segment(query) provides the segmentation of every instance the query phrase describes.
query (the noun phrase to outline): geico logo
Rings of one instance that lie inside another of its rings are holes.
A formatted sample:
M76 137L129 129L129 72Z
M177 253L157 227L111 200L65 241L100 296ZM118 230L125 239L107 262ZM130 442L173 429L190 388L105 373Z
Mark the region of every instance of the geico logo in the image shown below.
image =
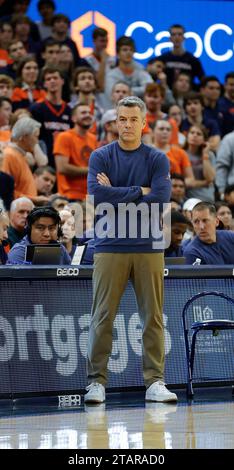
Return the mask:
M78 276L79 274L79 269L77 268L57 268L57 276Z
M58 403L60 407L73 406L82 404L81 403L81 396L79 395L61 395L63 396L58 396Z
M219 23L215 23L208 27L203 38L198 33L193 31L189 31L184 34L185 39L193 40L195 44L195 49L193 53L195 57L200 57L203 53L203 49L204 49L208 57L215 61L220 62L228 61L233 55L233 38L231 38L233 31L227 24ZM135 51L134 57L139 60L143 60L148 59L152 56L160 56L164 51L172 47L172 43L167 39L171 36L168 31L160 31L154 35L154 39L158 42L166 38L166 42L162 42L154 47L150 47L144 52L139 53ZM125 35L132 36L135 31L140 28L150 34L154 34L154 29L152 25L147 22L141 21L137 21L130 24L125 31ZM230 48L224 49L222 53L215 52L214 47L217 44L219 48L221 43L220 31L225 41L227 36L230 36ZM218 40L216 40L216 33L218 33Z

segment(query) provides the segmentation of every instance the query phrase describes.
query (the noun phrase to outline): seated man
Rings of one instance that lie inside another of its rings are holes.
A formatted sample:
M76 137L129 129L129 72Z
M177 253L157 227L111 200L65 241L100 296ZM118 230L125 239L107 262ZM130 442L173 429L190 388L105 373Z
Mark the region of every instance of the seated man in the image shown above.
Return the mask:
M10 224L8 231L8 239L11 249L15 243L19 243L25 235L25 228L26 220L28 215L34 207L34 205L30 199L26 197L21 197L13 200L10 206L10 210L9 214Z
M217 265L234 264L234 232L226 230L216 230L219 223L216 213L216 209L215 206L207 202L200 202L192 209L192 222L196 235L192 241L188 244L184 250L184 254L187 264L202 264Z
M50 243L56 243L61 236L62 236L61 221L59 214L56 210L51 207L37 207L32 210L28 216L26 228L27 235L22 239L20 243L16 243L10 251L8 255L8 264L29 264L25 261L26 247L29 245L34 244L47 245ZM63 245L60 245L61 250L60 265L69 265L71 261L69 254Z
M169 247L165 249L164 256L167 257L182 257L183 253L181 245L183 238L184 235L187 229L189 221L186 218L183 214L178 211L174 210L172 210L171 215L171 242Z
M52 194L54 186L56 182L56 173L55 169L49 166L42 166L37 168L36 169L33 173L33 174L35 181L38 194L39 195L43 195L49 198Z

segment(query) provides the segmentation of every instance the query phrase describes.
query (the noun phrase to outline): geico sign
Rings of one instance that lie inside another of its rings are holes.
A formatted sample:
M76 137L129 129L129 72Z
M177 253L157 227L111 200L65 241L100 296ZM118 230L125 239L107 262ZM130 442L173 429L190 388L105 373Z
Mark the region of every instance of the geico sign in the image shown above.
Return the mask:
M77 268L57 268L57 276L78 276L79 274L79 269Z
M233 36L233 31L227 24L217 23L210 26L206 31L204 35L204 39L201 38L198 33L191 31L185 33L185 39L193 39L195 43L195 50L193 54L196 57L200 57L203 52L203 48L208 56L213 60L219 62L223 62L229 60L233 55L233 43L232 45L232 49L225 50L222 54L218 54L214 51L215 41L215 34L221 31L224 35ZM172 43L169 41L155 45L155 48L149 47L146 51L141 53L137 52L134 55L135 58L139 60L149 59L151 56L155 55L156 57L161 55L164 49L172 48ZM135 31L140 28L148 32L146 33L152 34L154 33L154 29L152 25L147 22L141 21L137 21L130 24L125 31L125 35L132 36ZM161 31L156 33L154 37L156 41L160 41L163 39L167 39L171 36L168 31Z

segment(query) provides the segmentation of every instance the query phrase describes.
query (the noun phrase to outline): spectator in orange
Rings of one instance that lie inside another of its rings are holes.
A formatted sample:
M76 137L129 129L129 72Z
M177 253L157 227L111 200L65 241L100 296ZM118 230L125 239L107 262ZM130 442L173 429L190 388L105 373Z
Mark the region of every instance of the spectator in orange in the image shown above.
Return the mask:
M146 117L146 121L150 128L154 129L156 121L164 119L169 121L171 125L170 144L178 144L178 128L176 123L174 119L168 117L168 115L162 111L162 106L164 102L165 96L165 88L160 84L154 83L150 83L146 85L144 95L144 99L147 109Z
M38 204L48 203L48 199L43 196L38 196L35 181L26 159L26 152L33 152L35 146L38 142L39 131L41 126L37 121L27 117L18 120L12 129L11 140L10 144L3 150L3 158L2 171L11 175L14 179L15 184L14 189L14 199L22 196L26 196L31 199L33 203Z
M97 148L97 139L89 130L92 125L92 116L89 105L80 103L75 106L72 112L72 120L74 124L74 128L59 134L58 135L55 142L54 149L55 160L57 171L58 192L73 201L84 200L87 193L87 178L89 158L92 151Z
M33 55L26 55L20 62L17 69L16 87L13 89L12 99L14 110L20 108L27 108L36 101L40 100L45 98L46 92L37 86L37 82L39 73L38 63Z
M193 185L194 179L193 171L191 165L189 158L185 151L179 147L174 145L170 145L171 134L171 130L172 130L170 122L165 120L157 120L154 130L154 138L155 146L161 150L166 154L170 161L170 172L180 174L185 177L185 183L187 187Z

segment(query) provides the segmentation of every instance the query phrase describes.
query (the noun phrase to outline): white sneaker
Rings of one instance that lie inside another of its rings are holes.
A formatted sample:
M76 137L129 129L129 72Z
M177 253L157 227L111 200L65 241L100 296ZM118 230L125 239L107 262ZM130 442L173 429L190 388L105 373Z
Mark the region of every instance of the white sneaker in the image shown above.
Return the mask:
M105 389L103 385L99 383L95 382L92 383L86 387L86 389L88 392L84 397L84 402L87 403L87 402L92 403L101 403L105 401Z
M147 389L145 399L147 400L145 401L164 402L172 402L177 401L177 396L176 394L169 391L166 387L164 382L160 380L155 382Z

